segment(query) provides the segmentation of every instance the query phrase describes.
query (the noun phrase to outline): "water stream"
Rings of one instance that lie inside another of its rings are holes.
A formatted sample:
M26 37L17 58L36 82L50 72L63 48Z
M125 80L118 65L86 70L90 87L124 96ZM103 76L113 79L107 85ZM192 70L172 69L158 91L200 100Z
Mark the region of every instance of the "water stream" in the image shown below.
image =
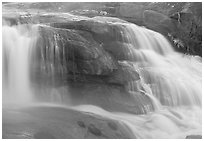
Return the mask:
M170 44L161 34L136 25L124 23L121 30L126 38L124 40L130 44L126 46L130 49L129 54L130 59L136 60L138 61L132 61L137 72L139 73L141 80L140 84L137 82L132 82L128 84L128 91L134 96L136 90L142 92L150 98L155 110L139 115L121 112L113 112L107 111L102 108L95 105L82 105L68 106L62 105L62 107L70 108L75 110L98 115L119 121L130 129L135 138L185 138L186 135L195 134L202 134L202 118L201 114L202 100L202 63L196 57L183 55L174 51ZM2 29L3 41L3 107L9 103L16 104L32 105L31 103L36 102L35 96L36 94L30 78L30 69L33 63L30 57L35 46L37 35L37 26L28 25L10 26L4 25ZM57 100L59 105L63 98L57 91L50 95L51 99ZM142 85L143 89L139 89L140 85ZM70 100L68 95L65 99ZM116 24L123 24L121 23L113 23Z

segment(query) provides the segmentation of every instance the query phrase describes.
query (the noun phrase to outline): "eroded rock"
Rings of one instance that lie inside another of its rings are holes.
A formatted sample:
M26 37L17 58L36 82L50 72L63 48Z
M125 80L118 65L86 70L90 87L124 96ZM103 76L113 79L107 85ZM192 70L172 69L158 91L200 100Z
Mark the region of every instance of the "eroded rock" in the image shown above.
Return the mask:
M124 85L128 83L128 82L140 80L140 77L134 65L135 64L127 61L122 61L124 62L119 62L119 68L112 73L111 74L108 80L109 83L113 83L120 84Z
M101 136L102 134L100 130L101 129L96 128L94 124L90 124L88 127L88 131L95 135L96 136Z

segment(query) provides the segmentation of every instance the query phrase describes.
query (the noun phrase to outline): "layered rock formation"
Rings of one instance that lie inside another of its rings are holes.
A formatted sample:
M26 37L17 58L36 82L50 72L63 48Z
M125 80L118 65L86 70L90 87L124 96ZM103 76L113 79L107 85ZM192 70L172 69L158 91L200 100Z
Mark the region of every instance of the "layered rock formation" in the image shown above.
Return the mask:
M134 96L129 91L129 87L130 83L138 81L139 84L140 76L131 61L139 61L131 54L134 48L128 40L126 35L122 32L125 27L117 24L104 22L97 19L91 19L87 20L71 21L64 23L51 23L48 25L39 27L39 36L36 47L37 47L36 54L32 57L37 58L34 66L36 71L33 76L34 79L41 74L42 79L37 80L48 80L54 76L56 76L54 80L49 81L49 85L73 85L69 89L73 95L84 95L84 104L93 104L98 105L106 109L130 111L137 114L146 112L153 108L149 98L143 94L142 94L138 88L138 93ZM141 97L143 102L139 101L131 100L131 97ZM83 104L83 99L79 101ZM74 85L70 84L74 82ZM145 107L141 107L142 104Z

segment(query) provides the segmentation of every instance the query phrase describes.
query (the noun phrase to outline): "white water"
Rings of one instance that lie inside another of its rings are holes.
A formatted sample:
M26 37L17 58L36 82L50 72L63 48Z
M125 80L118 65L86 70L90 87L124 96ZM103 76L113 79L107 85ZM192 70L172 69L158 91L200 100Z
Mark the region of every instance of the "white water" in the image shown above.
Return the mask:
M73 107L73 109L80 111L97 114L103 117L107 117L116 120L120 121L121 123L126 125L131 129L132 133L135 137L136 138L149 139L147 138L157 139L184 138L188 135L201 135L202 133L202 124L201 109L198 107L187 107L169 108L165 108L161 110L150 113L143 115L135 115L124 113L112 113L104 110L99 107L98 107L91 105L83 105L81 106Z
M31 102L32 98L32 94L30 83L30 77L29 79L30 72L29 68L30 64L30 49L33 45L34 37L34 35L31 35L30 29L27 29L30 27L22 26L11 27L7 26L3 26L2 30L3 40L3 61L5 61L7 66L2 69L6 69L7 70L3 70L4 79L3 88L3 103L27 103Z
M91 105L82 105L70 108L81 111L95 114L117 120L131 129L133 135L137 138L185 138L186 135L195 134L201 134L202 130L202 119L201 115L202 95L201 77L202 73L201 64L196 58L184 56L174 51L171 46L163 36L155 32L131 24L127 25L123 31L127 38L129 43L131 44L130 49L131 58L136 58L137 61L133 61L136 69L140 75L141 79L141 83L145 91L142 91L135 82L130 83L128 89L134 96L134 91L140 91L145 93L151 99L155 109L155 111L144 115L138 115L123 113L108 112L99 107ZM30 29L25 28L3 26L2 33L3 31L3 50L5 54L7 63L7 72L6 83L3 87L3 102L22 103L28 103L32 101L32 88L30 84L29 72L29 66L31 62L29 60L29 51L33 44L35 36L30 34ZM147 81L151 79L151 83Z
M170 44L162 35L158 33L132 24L127 24L124 33L128 38L128 42L131 43L131 47L130 53L132 57L137 56L137 57L133 63L135 68L141 76L141 82L146 92L154 97L160 101L164 105L172 106L187 105L196 105L201 106L202 102L202 82L201 78L202 74L202 63L197 60L196 57L191 57L185 56L174 51ZM129 88L130 92L131 91L139 90L135 83L130 83ZM134 47L132 50L132 46Z
M98 107L90 105L86 105L75 107L77 110L96 114L118 120L125 124L129 127L136 138L184 138L188 135L202 135L202 109L201 111L202 103L202 63L195 57L181 55L173 50L171 46L165 38L160 34L150 30L142 28L132 24L127 24L124 33L128 38L128 42L131 43L130 50L131 58L137 57L135 63L135 68L139 73L141 77L141 83L145 91L141 90L137 84L139 83L130 83L128 88L134 96L134 92L139 90L149 96L154 106L155 111L144 115L135 115L124 113L110 113ZM151 83L147 81L151 79ZM134 49L131 48L133 44Z

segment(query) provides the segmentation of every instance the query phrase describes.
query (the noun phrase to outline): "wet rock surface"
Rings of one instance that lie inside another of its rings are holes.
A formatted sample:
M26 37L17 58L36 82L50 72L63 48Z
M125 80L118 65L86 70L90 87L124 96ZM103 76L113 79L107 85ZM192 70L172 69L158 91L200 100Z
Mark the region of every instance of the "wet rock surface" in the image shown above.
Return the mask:
M82 121L77 121L77 123L80 127L85 128L86 126L84 122Z
M140 77L134 66L135 65L127 61L122 61L124 62L119 62L119 66L117 70L113 72L109 78L108 82L111 83L125 85L129 82L134 81L136 81L140 79Z
M24 139L76 139L84 138L88 139L95 138L127 138L131 138L131 134L129 134L127 129L119 123L103 117L90 114L86 113L58 107L41 106L37 105L39 106L30 107L19 109L17 107L13 108L4 109L3 111L4 113L2 118L4 122L2 127L3 129L3 139L15 139L19 138ZM113 129L116 125L118 130L112 130L106 123L113 123L117 124L112 127Z
M101 136L102 134L100 130L101 129L96 128L95 125L91 124L88 126L88 131L93 134L97 136Z
M51 134L45 131L41 131L36 133L35 133L33 137L35 138L33 139L55 139L55 137Z
M118 128L117 124L114 122L108 122L108 126L113 130L117 130Z

